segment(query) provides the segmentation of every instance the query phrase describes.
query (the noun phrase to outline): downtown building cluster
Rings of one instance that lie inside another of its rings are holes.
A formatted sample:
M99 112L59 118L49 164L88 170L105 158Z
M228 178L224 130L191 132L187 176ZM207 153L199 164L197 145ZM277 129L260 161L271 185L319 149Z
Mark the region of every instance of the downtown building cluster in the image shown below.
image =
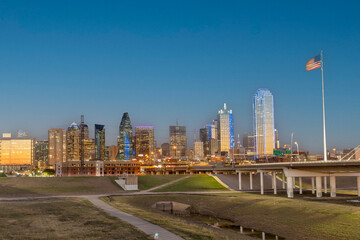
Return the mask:
M218 111L217 116L212 122L199 129L199 138L195 137L192 147L188 148L187 134L186 126L169 126L169 141L158 147L155 138L155 126L147 125L136 126L133 128L129 113L125 112L122 117L119 127L119 132L116 145L107 146L105 142L105 125L99 124L94 125L94 137L89 137L89 127L84 122L83 117L80 125L74 122L66 129L58 128L48 129L48 140L37 140L28 136L21 129L14 138L8 133L4 133L0 139L0 170L4 171L36 168L41 169L55 169L59 167L66 170L65 175L78 175L83 167L87 167L88 174L96 175L97 169L108 175L128 173L135 174L139 172L141 164L153 164L165 162L172 162L185 161L192 162L196 161L215 162L237 162L247 160L258 160L264 158L268 159L274 157L275 150L285 152L284 148L280 148L279 135L275 128L274 111L274 101L272 93L266 89L258 89L253 96L253 129L251 133L243 134L241 142L239 134L235 141L233 112L226 104ZM296 154L300 155L298 149Z

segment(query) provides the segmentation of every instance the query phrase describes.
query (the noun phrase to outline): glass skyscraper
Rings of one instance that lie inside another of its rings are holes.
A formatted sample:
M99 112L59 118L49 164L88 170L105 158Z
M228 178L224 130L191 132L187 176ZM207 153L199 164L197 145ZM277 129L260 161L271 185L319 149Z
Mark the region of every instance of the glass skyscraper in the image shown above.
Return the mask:
M186 127L184 126L169 126L170 153L171 157L179 158L180 157L185 157L186 155L187 144L186 131Z
M273 150L275 147L274 121L274 111L273 96L271 92L267 89L258 89L253 98L253 113L254 115L253 124L255 139L255 149L257 157L261 156L273 154Z
M150 160L148 159L154 160L155 158L155 151L156 145L155 147L154 132L154 127L152 126L136 126L135 129L135 151L137 159Z
M119 138L118 143L119 147L119 151L117 156L117 160L130 160L133 156L133 131L129 115L126 111L126 113L124 113L120 124L119 131Z
M218 115L218 120L217 122L218 126L218 130L219 150L222 152L229 152L230 149L234 149L234 144L233 123L233 117L232 110L227 109L226 103L224 103L224 109L219 110Z
M105 160L105 125L95 124L95 159L98 160Z

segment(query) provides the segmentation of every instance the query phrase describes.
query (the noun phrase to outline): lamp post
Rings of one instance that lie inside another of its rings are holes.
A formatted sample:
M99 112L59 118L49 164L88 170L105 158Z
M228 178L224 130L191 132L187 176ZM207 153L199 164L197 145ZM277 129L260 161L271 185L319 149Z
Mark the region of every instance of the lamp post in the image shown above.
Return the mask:
M300 159L299 154L299 146L296 140L294 143L297 147L298 161Z

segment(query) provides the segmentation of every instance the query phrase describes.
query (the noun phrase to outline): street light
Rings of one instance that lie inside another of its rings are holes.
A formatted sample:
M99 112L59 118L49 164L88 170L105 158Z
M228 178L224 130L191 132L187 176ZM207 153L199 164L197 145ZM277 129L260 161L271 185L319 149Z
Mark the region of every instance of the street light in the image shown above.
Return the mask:
M300 159L299 154L299 146L296 140L294 143L297 147L298 161Z

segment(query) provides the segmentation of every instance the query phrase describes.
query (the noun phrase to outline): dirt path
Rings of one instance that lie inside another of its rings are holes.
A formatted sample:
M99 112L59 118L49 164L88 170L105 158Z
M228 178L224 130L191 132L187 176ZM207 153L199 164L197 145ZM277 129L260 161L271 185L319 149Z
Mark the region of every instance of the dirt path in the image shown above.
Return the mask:
M179 179L174 180L169 182L155 187L142 191L140 192L150 192L157 189L162 188L164 187L172 184L185 179L190 177L190 175Z

